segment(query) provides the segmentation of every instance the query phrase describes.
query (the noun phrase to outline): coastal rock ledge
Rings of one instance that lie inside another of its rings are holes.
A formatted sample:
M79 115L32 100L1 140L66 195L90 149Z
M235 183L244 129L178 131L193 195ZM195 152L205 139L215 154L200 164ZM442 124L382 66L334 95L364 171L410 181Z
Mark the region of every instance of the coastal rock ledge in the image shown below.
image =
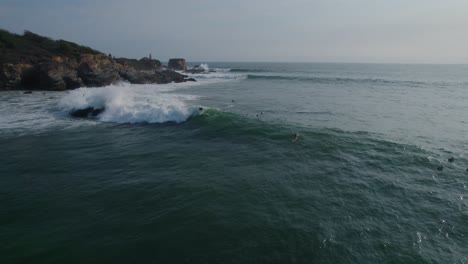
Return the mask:
M172 70L184 71L188 69L185 59L179 58L173 58L175 59L170 59L168 63L168 68Z
M0 30L0 90L15 90L20 89L35 90L68 90L85 86L90 87L97 87L106 86L121 81L126 81L136 84L156 83L161 84L175 82L195 81L186 76L171 70L164 70L160 61L148 58L144 58L139 60L113 57L87 47L63 40L53 40L27 31L22 35L14 34L4 30ZM182 67L186 67L185 60L177 59L183 61Z

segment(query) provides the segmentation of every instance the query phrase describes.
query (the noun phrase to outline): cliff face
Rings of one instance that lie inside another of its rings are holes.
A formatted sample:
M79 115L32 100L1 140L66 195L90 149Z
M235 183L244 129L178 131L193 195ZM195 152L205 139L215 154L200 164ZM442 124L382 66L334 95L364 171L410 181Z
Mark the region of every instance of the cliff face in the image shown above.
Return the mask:
M61 40L56 41L28 32L21 36L0 30L0 89L6 90L21 89L62 90L73 89L84 86L93 87L105 86L115 82L123 80L138 84L149 83L159 83L182 82L187 81L186 76L172 71L163 71L161 61L145 58L138 60L121 58L115 59L98 51L74 43Z

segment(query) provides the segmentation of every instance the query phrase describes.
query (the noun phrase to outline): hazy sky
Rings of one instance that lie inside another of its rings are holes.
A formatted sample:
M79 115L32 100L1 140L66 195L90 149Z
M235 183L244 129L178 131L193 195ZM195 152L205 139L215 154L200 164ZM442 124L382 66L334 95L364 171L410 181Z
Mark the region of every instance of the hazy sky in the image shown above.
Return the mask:
M57 39L64 39L80 43L117 56L140 58L149 54L164 61L171 57L184 57L191 61L294 61L317 62L390 62L413 63L468 63L468 0L231 0L134 0L130 1L116 0L0 0L0 27L18 33L25 29Z

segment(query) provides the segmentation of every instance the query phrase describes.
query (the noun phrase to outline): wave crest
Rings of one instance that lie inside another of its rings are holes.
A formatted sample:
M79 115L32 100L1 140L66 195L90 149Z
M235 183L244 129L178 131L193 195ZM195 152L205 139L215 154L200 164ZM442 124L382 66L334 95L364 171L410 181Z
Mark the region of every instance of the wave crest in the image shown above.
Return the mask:
M191 96L159 92L149 85L138 86L127 84L121 84L98 88L81 88L71 91L59 101L59 106L61 110L68 112L80 109L85 109L91 107L96 109L101 108L106 109L103 113L97 116L98 120L107 122L126 123L158 123L173 122L180 123L185 121L192 116L198 113L197 107L187 105L188 101L195 99L195 96Z

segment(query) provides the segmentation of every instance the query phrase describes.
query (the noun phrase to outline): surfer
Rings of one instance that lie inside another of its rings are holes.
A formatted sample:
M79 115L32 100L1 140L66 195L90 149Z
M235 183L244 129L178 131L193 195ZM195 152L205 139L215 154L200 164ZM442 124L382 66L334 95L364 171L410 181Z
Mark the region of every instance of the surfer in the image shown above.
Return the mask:
M293 137L293 140L291 141L295 142L299 140L299 136L296 132Z
M451 163L454 162L454 157L451 157L447 160Z

